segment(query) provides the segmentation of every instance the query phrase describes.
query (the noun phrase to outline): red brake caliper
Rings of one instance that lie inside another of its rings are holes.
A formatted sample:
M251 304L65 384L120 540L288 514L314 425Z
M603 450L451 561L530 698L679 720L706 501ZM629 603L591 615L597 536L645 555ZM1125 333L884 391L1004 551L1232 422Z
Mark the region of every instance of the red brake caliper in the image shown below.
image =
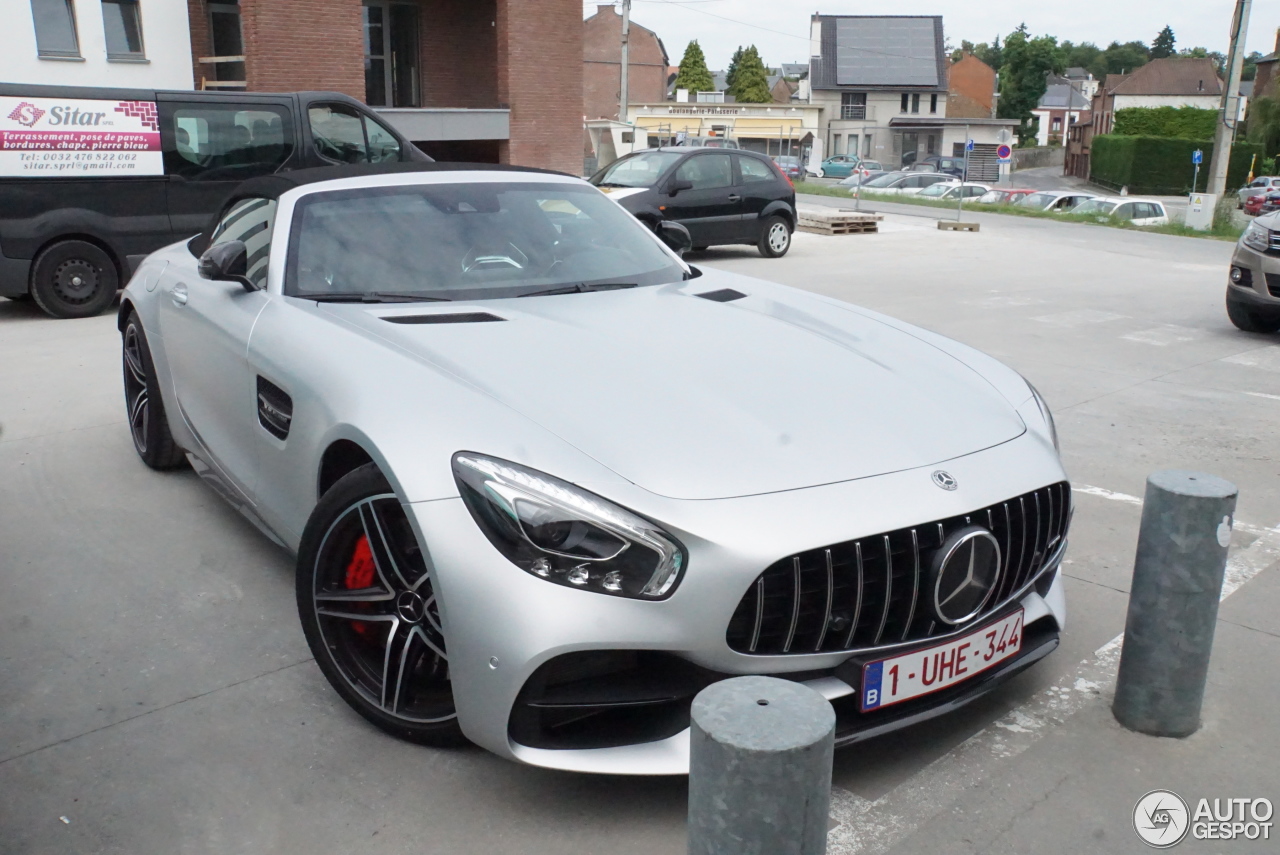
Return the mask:
M375 575L375 564L367 537L362 534L357 541L350 561L346 571L345 582L347 590L355 590L368 588L373 586ZM368 635L370 628L365 622L352 622L353 629L362 636Z

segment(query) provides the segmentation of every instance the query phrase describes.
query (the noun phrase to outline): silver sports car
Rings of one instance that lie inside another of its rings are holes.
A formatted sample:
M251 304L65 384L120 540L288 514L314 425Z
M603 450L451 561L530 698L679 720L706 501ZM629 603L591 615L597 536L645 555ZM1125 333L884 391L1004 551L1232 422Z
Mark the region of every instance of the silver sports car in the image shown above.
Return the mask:
M132 279L120 303L125 389L133 441L143 461L157 470L188 464L267 535L297 556L297 600L304 633L326 678L356 711L391 734L432 746L470 740L503 758L581 772L664 774L687 771L690 699L705 685L733 675L766 674L803 682L828 697L838 714L837 744L846 745L947 712L984 693L1053 650L1066 615L1060 571L1072 509L1050 411L1022 376L973 349L862 308L772 283L685 265L679 226L655 235L591 185L563 175L527 169L429 164L301 171L246 181L202 235L151 254Z

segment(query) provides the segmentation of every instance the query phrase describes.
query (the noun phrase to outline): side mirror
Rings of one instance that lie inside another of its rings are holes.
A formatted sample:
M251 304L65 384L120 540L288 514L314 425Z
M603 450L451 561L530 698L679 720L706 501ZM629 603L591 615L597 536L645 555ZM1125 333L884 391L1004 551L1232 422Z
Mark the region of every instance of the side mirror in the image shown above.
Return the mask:
M693 189L693 182L685 179L674 179L669 183L667 191L669 196L675 197L680 191Z
M679 223L670 221L662 221L657 224L656 233L660 240L677 254L681 255L692 248L693 243L690 233L686 227Z
M215 245L206 250L198 261L198 272L202 278L218 281L238 281L246 291L255 291L258 287L247 278L247 249L244 241L235 240Z

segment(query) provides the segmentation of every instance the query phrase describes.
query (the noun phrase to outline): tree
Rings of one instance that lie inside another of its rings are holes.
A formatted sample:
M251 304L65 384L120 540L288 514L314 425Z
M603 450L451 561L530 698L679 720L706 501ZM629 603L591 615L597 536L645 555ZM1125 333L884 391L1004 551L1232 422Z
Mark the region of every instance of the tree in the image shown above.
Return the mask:
M1249 106L1247 130L1248 141L1263 144L1265 154L1274 154L1280 151L1280 101L1264 96L1252 100Z
M1224 75L1226 58L1224 54L1216 51L1209 51L1203 47L1194 47L1179 51L1178 55L1182 57L1193 58L1208 58L1213 62L1216 70L1219 75Z
M1122 44L1114 40L1105 50L1103 56L1103 73L1100 77L1108 73L1115 74L1128 73L1145 64L1150 60L1150 50L1143 42L1133 41Z
M751 45L744 52L737 68L734 83L729 89L739 103L771 103L773 99L767 80L768 74L755 46Z
M971 54L975 52L976 46L971 42L967 40L962 40L960 48L951 52L950 57L952 62L958 62L966 54Z
M1093 74L1096 79L1105 76L1105 66L1100 62L1103 52L1097 45L1087 41L1077 45L1065 40L1060 46L1064 54L1064 62L1067 68L1080 67Z
M1047 89L1046 75L1050 73L1060 73L1065 70L1064 56L1054 36L1041 36L1031 39L1024 24L1006 38L1003 53L1003 64L1000 81L1000 97L998 103L999 117L1019 120L1020 126L1018 131L1020 142L1025 143L1035 132L1032 113Z
M726 89L732 89L738 73L743 56L745 52L743 47L739 46L732 57L726 73Z
M681 61L674 88L681 89L686 89L691 93L696 93L700 91L711 91L714 87L714 81L707 67L705 56L697 40L693 40L687 46Z
M1150 51L1150 59L1166 58L1174 55L1176 42L1174 33L1169 25L1166 25L1158 34L1152 43Z
M1241 80L1254 80L1256 77L1257 65L1257 61L1262 58L1262 54L1257 51L1252 51L1243 59Z

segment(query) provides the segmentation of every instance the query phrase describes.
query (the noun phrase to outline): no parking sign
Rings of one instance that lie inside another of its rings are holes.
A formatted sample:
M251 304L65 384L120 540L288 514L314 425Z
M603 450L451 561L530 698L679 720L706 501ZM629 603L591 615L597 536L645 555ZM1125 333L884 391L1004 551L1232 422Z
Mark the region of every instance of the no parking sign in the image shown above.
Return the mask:
M1001 144L997 146L996 154L1000 162L1009 162L1012 155L1011 147L1007 144Z

